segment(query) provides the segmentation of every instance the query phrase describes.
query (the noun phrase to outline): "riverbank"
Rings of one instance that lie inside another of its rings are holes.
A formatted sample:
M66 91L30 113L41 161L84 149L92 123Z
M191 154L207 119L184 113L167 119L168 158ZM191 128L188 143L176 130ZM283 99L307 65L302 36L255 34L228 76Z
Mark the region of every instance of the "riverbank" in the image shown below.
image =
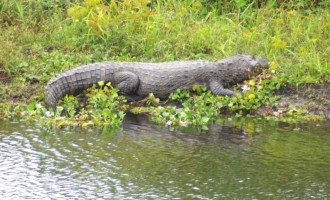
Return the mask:
M311 115L310 120L322 118L329 119L329 95L323 96L320 87L326 91L329 87L330 74L329 57L330 53L328 27L330 27L330 17L328 1L289 3L263 5L256 1L249 1L218 3L192 1L158 1L152 5L147 1L124 2L114 1L110 4L102 1L63 1L57 4L52 1L35 2L29 1L24 2L5 0L0 5L1 34L0 39L0 115L6 117L28 115L36 118L40 115L45 118L44 97L44 88L51 77L73 67L88 63L107 61L148 61L157 62L177 60L207 59L214 61L238 54L249 54L268 58L271 69L264 73L262 78L245 82L251 90L235 98L219 98L211 96L206 92L198 97L193 96L184 104L186 112L175 107L155 109L156 116L164 116L157 120L163 123L176 123L187 124L199 121L207 124L225 108L236 115L253 114L282 117ZM153 106L157 105L156 96L146 101ZM69 98L64 106L73 106L73 100ZM241 85L235 88L239 93ZM179 99L185 95L177 94ZM308 88L313 92L305 93ZM282 96L276 102L277 95ZM299 85L298 89L292 85Z
M302 114L308 114L313 120L313 116L320 116L326 120L330 120L330 83L324 84L302 84L298 86L289 86L281 89L275 92L278 95L280 95L280 99L273 104L275 105L267 105L257 109L252 113L262 116L274 116L280 118L284 116L293 117L298 116Z

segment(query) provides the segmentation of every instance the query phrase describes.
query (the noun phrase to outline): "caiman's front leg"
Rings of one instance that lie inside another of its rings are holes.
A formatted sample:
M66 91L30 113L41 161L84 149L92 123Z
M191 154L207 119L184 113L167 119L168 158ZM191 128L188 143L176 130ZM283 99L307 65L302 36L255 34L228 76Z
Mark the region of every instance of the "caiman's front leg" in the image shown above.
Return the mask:
M118 72L114 74L114 85L119 89L119 93L127 97L132 97L136 96L136 92L139 86L139 78L135 73L126 71L121 71L123 72Z
M212 92L217 95L224 96L236 96L235 92L232 91L228 89L225 89L222 84L217 81L212 81L209 83L209 87Z

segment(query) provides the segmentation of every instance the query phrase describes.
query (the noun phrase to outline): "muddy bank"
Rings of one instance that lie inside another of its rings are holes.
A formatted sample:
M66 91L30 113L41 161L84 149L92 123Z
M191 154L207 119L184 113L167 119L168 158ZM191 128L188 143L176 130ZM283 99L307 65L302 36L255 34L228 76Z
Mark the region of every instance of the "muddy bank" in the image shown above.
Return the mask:
M9 83L10 82L10 78L5 72L1 71L0 72L0 83L5 84Z
M274 106L267 105L260 108L255 111L254 114L265 116L272 116L281 117L291 110L307 110L308 114L324 116L326 120L330 120L330 83L326 83L324 84L302 84L298 86L288 86L277 91L276 90L276 95L280 95L281 97L275 104Z

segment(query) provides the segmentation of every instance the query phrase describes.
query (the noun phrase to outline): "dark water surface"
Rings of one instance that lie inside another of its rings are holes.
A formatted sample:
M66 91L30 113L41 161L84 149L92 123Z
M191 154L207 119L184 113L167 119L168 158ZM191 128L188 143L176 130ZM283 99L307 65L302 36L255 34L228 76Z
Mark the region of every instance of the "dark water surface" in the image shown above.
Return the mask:
M199 132L193 129L171 131L166 128L155 126L144 118L131 116L127 118L122 130L112 134L109 130L81 129L74 131L46 131L35 123L5 121L0 119L0 199L325 199L330 198L330 122L291 125L284 123L244 118L245 119L220 120L207 131Z

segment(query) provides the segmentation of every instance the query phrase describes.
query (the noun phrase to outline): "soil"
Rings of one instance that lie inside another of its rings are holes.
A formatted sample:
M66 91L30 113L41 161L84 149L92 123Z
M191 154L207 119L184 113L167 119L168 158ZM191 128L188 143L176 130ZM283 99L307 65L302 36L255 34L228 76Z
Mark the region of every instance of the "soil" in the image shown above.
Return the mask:
M10 79L8 75L1 71L0 72L0 82L4 84L6 84L10 83Z
M269 115L279 117L283 116L287 112L291 109L303 109L307 110L309 114L313 115L317 115L324 116L326 120L330 120L330 83L323 84L302 84L296 87L294 86L289 86L282 89L276 92L276 95L280 95L281 97L275 104L275 106L264 106L253 112L258 115L265 116Z

